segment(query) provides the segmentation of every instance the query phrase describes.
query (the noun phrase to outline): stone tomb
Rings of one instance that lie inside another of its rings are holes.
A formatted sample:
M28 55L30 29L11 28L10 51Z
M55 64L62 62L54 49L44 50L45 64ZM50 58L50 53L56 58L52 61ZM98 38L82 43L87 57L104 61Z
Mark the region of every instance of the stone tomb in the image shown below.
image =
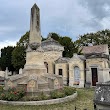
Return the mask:
M94 102L96 109L97 110L109 110L110 108L110 81L103 83L98 83L96 84L95 93Z

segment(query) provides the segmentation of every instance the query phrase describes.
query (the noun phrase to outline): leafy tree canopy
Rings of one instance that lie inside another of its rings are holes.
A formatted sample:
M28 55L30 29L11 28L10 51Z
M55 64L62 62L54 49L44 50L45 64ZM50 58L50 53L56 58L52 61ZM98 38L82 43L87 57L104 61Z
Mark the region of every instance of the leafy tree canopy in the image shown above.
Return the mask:
M78 47L85 46L90 46L104 44L108 44L109 48L110 51L110 30L108 29L100 31L99 31L95 33L89 33L79 36L79 38L80 39L76 40L75 45L79 46L78 45L80 46Z
M78 53L78 49L75 45L71 38L67 36L63 36L65 37L58 35L60 34L54 33L50 33L52 38L57 41L63 46L64 46L63 57L72 57L73 55L73 53Z
M12 55L12 63L14 67L14 69L15 67L17 71L21 68L23 68L26 61L25 60L26 55L25 48L24 46L15 46L17 47L13 50Z
M12 53L12 63L14 67L15 67L17 71L21 68L23 68L26 61L25 62L26 53L26 49L29 42L29 32L26 32L20 39L18 43L17 41L17 46L15 48Z
M3 47L5 48L1 49L1 55L0 62L0 66L3 71L7 68L5 67L8 67L9 71L14 71L15 69L12 64L11 62L12 58L12 53L15 47L9 46L7 47Z

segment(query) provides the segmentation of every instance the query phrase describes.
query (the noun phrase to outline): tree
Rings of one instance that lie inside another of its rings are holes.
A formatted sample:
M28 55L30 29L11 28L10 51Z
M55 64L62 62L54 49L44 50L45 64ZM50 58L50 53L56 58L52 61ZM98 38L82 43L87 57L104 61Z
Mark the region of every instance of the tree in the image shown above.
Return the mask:
M108 44L109 49L110 51L110 30L106 29L106 30L99 31L95 33L89 33L79 36L79 39L75 41L75 45L79 47L84 46L91 46L104 44Z
M77 50L77 46L76 48L71 38L66 36L65 37L61 37L60 39L60 43L63 47L64 45L63 57L70 57L70 58L74 55L72 54L79 52Z
M61 36L59 34L55 33L51 32L53 33L48 33L51 34L51 38L52 38L60 43L60 40Z
M5 71L6 67L8 67L9 71L14 71L15 69L12 64L11 59L12 61L12 53L15 47L9 46L7 47L3 47L5 48L1 49L1 55L0 62L0 66L3 71Z
M27 47L27 46L29 42L29 31L27 32L20 38L19 42L17 42L17 46L22 46Z
M17 42L17 46L15 48L12 53L12 63L14 67L15 67L17 71L21 68L23 68L26 61L25 62L26 53L26 49L29 42L29 32L25 32L27 33L25 34L20 38L19 42Z
M15 67L17 71L21 68L23 68L26 61L25 60L26 55L25 48L24 46L15 46L17 47L13 50L12 55L12 63L14 67L14 69Z
M74 53L78 53L78 49L76 45L75 47L75 45L71 38L66 36L63 37L56 33L49 33L51 34L51 38L52 38L57 41L63 46L64 46L63 57L70 57L71 58L72 57Z

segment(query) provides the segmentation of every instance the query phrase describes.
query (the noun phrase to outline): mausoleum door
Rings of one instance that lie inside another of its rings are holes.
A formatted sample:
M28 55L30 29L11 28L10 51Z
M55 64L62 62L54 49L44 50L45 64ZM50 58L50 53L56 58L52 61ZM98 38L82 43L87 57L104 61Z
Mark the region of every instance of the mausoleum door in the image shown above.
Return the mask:
M59 75L63 75L62 69L59 69Z
M74 69L74 84L77 84L78 86L80 79L80 70L78 66L75 66Z
M91 68L92 74L92 86L96 86L96 82L98 82L98 77L97 72L97 68Z

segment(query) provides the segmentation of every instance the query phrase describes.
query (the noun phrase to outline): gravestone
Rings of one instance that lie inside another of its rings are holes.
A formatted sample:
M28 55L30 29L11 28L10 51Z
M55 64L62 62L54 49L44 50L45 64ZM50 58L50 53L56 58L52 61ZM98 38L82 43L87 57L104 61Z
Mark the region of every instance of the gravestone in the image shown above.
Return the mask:
M110 81L103 83L98 83L96 84L95 93L94 102L96 109L97 110L109 110L110 108Z
M19 74L22 74L23 72L22 68L19 69Z

